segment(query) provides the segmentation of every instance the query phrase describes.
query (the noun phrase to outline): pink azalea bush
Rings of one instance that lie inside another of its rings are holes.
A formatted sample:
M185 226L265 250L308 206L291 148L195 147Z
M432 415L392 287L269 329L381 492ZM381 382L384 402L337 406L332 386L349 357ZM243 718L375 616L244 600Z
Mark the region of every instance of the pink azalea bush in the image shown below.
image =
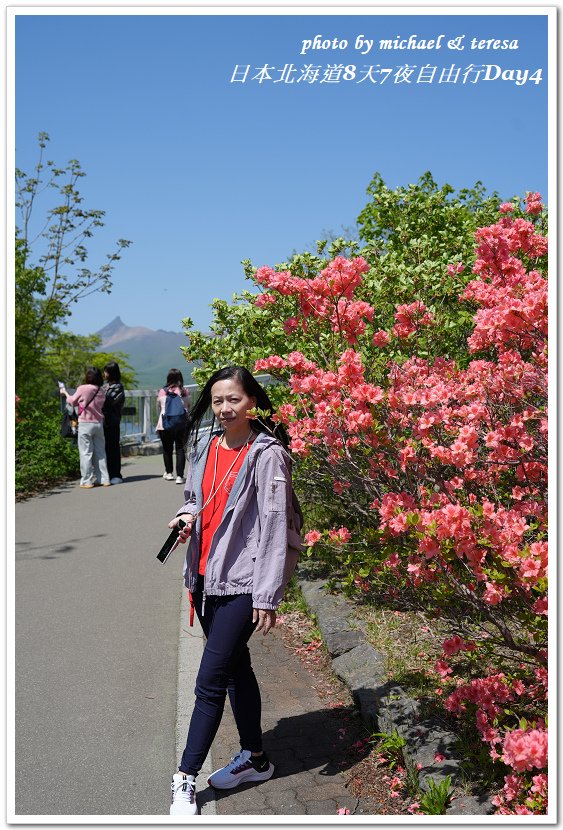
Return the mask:
M254 368L285 379L292 394L278 412L290 435L292 451L315 476L324 476L348 519L345 526L310 529L305 539L311 550L336 551L349 570L349 582L363 591L378 590L411 606L436 609L453 627L436 667L446 709L457 717L471 720L495 763L506 765L505 785L494 801L499 813L544 813L547 805L547 652L547 240L540 229L542 207L540 194L528 194L523 211L515 202L501 205L497 223L478 229L472 275L458 300L474 310L474 326L467 343L465 365L446 356L424 357L424 331L436 324L433 310L416 298L396 308L393 326L384 325L377 308L358 295L370 266L363 257L337 257L316 275L300 277L264 266L256 271L255 280L264 290L255 303L275 315L278 302L283 309L283 330L312 336L310 354L297 350L259 360ZM393 359L394 343L407 340L411 356L403 362ZM470 266L451 262L447 274L459 274Z

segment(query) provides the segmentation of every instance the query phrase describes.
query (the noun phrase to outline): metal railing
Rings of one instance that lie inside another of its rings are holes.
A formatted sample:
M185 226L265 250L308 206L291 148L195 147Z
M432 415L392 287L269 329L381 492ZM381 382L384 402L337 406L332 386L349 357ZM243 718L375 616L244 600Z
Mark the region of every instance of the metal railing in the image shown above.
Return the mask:
M159 437L156 430L159 414L159 409L157 405L157 395L159 390L125 390L125 402L122 412L120 428L120 439L122 445L137 444L143 444L158 441ZM196 391L198 387L195 385L189 388L192 395L192 389Z

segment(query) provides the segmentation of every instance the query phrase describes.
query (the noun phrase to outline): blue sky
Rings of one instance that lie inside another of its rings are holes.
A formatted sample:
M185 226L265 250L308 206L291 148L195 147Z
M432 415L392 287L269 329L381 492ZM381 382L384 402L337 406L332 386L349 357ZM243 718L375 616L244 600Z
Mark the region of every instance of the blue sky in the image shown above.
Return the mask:
M91 268L100 262L119 237L133 241L115 270L112 294L92 296L76 306L68 327L79 334L93 333L119 314L127 325L180 331L182 317L189 316L205 331L211 322L210 302L247 287L240 261L249 257L256 266L281 262L293 251L307 248L328 229L338 233L354 222L367 200L366 189L376 170L389 186L408 185L429 169L438 182L466 188L479 180L504 198L538 189L547 199L547 16L530 15L285 15L104 15L20 15L16 21L16 164L30 172L36 158L36 136L41 130L51 134L48 156L60 164L77 157L87 175L81 187L86 206L106 210L105 226L89 244ZM543 72L543 81L518 85L509 80L437 83L443 70L484 65ZM354 79L337 83L295 82L305 65L326 66L340 64L357 67ZM418 41L434 39L442 33L441 49L380 51L379 39L416 35ZM302 43L318 34L325 40L348 40L346 49L302 51ZM249 80L266 63L277 80L286 64L292 65L294 83ZM519 40L517 50L471 49L471 39ZM406 63L415 67L409 83L394 83L394 73ZM362 55L354 47L358 34L375 41L370 53ZM236 65L250 67L246 83L230 83ZM370 66L393 70L382 84L382 72L358 84ZM448 49L447 42L463 35L463 50ZM427 77L435 66L432 83L415 80Z

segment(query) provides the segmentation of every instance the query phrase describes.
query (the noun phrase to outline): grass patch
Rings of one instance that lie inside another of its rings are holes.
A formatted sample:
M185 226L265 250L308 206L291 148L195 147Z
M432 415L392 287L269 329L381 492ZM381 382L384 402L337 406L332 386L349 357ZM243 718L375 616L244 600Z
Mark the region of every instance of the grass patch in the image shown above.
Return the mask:
M397 681L401 678L401 684L406 691L418 694L433 694L438 678L434 670L434 665L441 655L441 649L439 645L448 634L448 630L434 620L430 621L420 612L401 611L369 605L360 605L357 610L365 632L366 638L376 650L385 657L387 673Z
M308 611L308 608L298 584L297 579L294 574L286 587L284 597L278 609L280 614L287 614L293 612L299 612L311 616Z

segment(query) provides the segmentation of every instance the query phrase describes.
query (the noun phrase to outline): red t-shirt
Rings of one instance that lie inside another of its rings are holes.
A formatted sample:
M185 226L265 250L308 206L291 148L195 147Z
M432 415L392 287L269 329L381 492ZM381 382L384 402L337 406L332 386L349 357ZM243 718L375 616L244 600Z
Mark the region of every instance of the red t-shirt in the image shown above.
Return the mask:
M221 486L202 513L201 538L201 549L198 573L204 575L213 536L222 519L225 507L237 475L247 454L250 444L246 445L242 448L229 449L219 444L217 455L217 469L215 475L215 484L213 485L216 451L219 437L215 437L212 441L208 455L202 483L203 504L222 481ZM230 468L227 478L223 480Z

